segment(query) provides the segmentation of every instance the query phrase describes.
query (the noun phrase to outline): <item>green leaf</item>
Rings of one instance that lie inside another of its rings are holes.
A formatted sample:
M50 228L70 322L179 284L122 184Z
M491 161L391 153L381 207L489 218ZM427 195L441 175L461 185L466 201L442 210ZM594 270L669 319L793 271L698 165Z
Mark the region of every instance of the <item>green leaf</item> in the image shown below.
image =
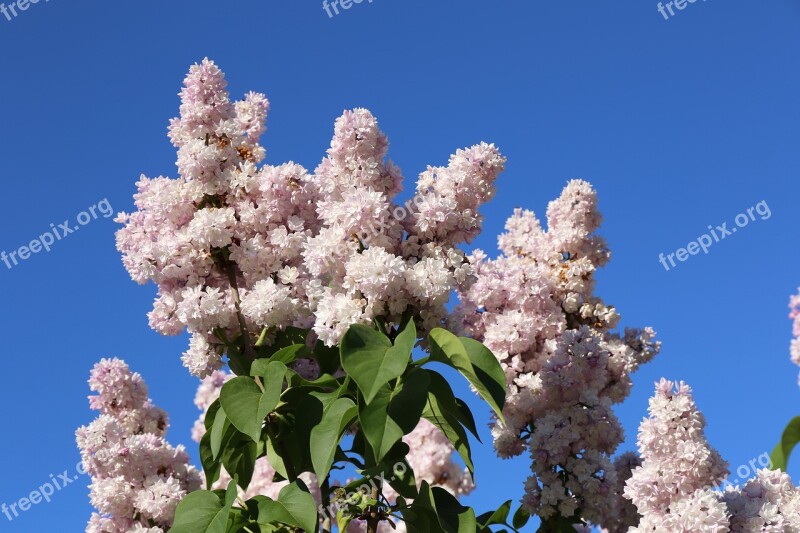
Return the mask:
M324 374L313 380L307 380L292 370L287 370L287 381L290 387L307 387L317 389L336 389L340 386L339 379L335 378L329 374Z
M448 331L441 328L436 328L430 334L431 356L432 360L450 365L457 369L475 388L484 400L488 403L500 420L504 420L502 409L505 402L506 380L501 366L490 350L477 341L464 337L459 338Z
M222 445L223 438L227 430L230 426L230 422L225 414L224 410L220 408L221 409L217 409L213 424L210 433L210 445L213 459L217 459Z
M387 483L393 487L401 496L414 499L418 496L416 481L413 469L408 463L406 457L409 451L406 445L404 450L398 450L403 452L402 458L395 460L388 460L371 468L360 471L361 477L349 483L345 488L348 492L361 489L363 487L371 487L373 483L379 486Z
M403 377L398 383L392 395L388 410L388 414L402 430L404 435L411 433L418 425L427 402L427 395L430 379L427 371L415 370Z
M454 418L465 427L480 441L475 422L474 417L465 402L455 397L452 389L444 376L432 370L426 370L429 377L429 391L434 395L441 410Z
M315 359L316 359L322 374L334 374L340 369L341 365L340 352L338 346L330 347L326 346L323 342L318 340L314 346L313 355Z
M328 393L305 387L294 387L286 390L282 397L283 403L277 412L278 416L270 420L268 456L271 463L278 471L288 479L292 477L286 469L286 463L291 462L296 472L313 471L313 466L310 454L310 434L314 427L321 421L325 406L329 402L335 401L336 393Z
M258 523L266 525L277 522L300 528L308 532L317 532L318 518L316 502L303 482L299 480L286 486L280 491L277 501L261 496L254 498L258 503Z
M413 319L410 319L396 337L394 343L395 348L400 351L406 353L410 356L417 342L417 330Z
M529 512L525 508L521 507L515 512L512 521L512 526L517 529L524 527L528 522L531 516Z
M287 365L292 363L301 356L310 356L310 353L305 344L294 344L278 350L267 359L258 359L254 361L250 369L250 376L265 376L268 370L269 365L274 362L279 362Z
M353 519L353 517L343 508L337 509L336 521L339 532L345 532L348 526Z
M491 525L506 525L510 512L512 501L509 500L504 503L496 510L485 513L477 517L477 521L481 527L485 528Z
M268 438L266 445L266 456L270 464L281 478L288 479L289 476L284 459L277 450L276 445L272 438Z
M173 533L225 533L230 506L224 505L219 496L213 492L207 491L197 491L189 494L177 505L174 523L169 532Z
M354 380L363 394L367 404L371 403L382 387L391 381L401 376L406 369L410 360L411 352L409 348L408 337L411 333L402 332L398 338L403 337L402 341L394 347L387 336L365 325L356 324L351 326L343 338L340 345L342 366L345 370ZM409 328L414 329L412 321Z
M290 326L276 333L275 341L271 344L270 348L274 350L286 347L295 344L305 344L309 331L305 329Z
M268 412L274 411L280 401L281 395L283 391L283 387L284 379L288 371L288 369L285 364L279 361L271 361L267 367L266 372L262 375L264 391L260 402L264 408L270 406Z
M208 407L204 416L204 426L207 431L211 430L213 423L215 419L216 413L220 408L220 403L218 398Z
M221 462L227 472L232 476L237 476L241 487L246 490L252 478L256 462L259 455L259 446L245 435L236 431L230 431L231 436L225 440L221 453Z
M459 337L466 350L480 384L475 384L476 388L484 395L484 399L490 403L489 396L494 403L493 407L503 420L502 409L505 403L507 382L503 369L495 355L483 344L471 338L465 337Z
M281 388L285 372L285 365L276 361L269 365L270 370L283 368L283 374L276 372L267 372L264 393L251 377L237 377L225 383L222 388L220 396L220 403L227 417L236 428L256 442L260 441L262 427L266 415L275 409L280 399Z
M227 347L228 363L229 367L234 374L238 376L247 376L249 373L251 363L249 359L243 354L238 346L234 344L229 344Z
M251 533L259 531L259 526L251 519L250 514L247 509L242 509L237 507L233 507L229 515L226 531L229 533ZM264 530L259 533L266 533Z
M237 487L238 483L238 475L234 475L232 480L229 483L226 489L224 501L225 507L231 508L236 499L238 495Z
M466 402L456 397L456 406L458 411L451 414L471 432L479 442L482 442L478 433L474 417Z
M479 530L473 508L461 505L455 497L443 488L437 487L431 488L427 482L423 481L420 488L419 497L415 499L410 508L414 517L413 523L417 522L416 518L426 517L426 531L433 533L474 533ZM408 522L410 517L404 512L404 517Z
M440 487L433 487L431 490L435 500L440 523L446 531L453 531L459 533L474 533L477 529L477 524L474 510L469 507L461 505L459 501L448 491Z
M779 469L786 473L789 458L793 450L800 440L800 417L796 417L788 424L783 433L780 443L776 446L771 455L772 469Z
M391 449L405 434L403 430L389 415L389 408L392 398L392 391L388 385L385 385L377 391L372 403L367 405L361 404L359 411L359 419L362 430L373 451L374 463L379 463Z
M428 397L428 402L422 416L438 427L450 441L460 456L471 473L474 473L474 467L471 456L471 450L467 434L459 421L442 408L435 394L429 392Z
M414 498L418 497L418 490L414 471L405 457L392 465L391 473L385 473L390 476L386 480L389 484L399 494L405 497Z
M344 432L358 415L357 405L350 398L338 398L324 409L321 422L312 429L310 434L311 458L317 478L323 480L327 477L334 460L335 453Z
M206 432L203 436L200 443L199 452L202 465L206 480L206 488L210 489L213 484L219 479L222 465L220 461L216 460L213 456L210 443L211 436L210 432Z

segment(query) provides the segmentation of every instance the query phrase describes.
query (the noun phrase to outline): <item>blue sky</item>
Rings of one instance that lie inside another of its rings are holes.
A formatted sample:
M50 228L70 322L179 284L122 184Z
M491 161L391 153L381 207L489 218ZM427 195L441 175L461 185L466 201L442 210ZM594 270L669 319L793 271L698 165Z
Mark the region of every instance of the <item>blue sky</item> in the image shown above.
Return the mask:
M392 142L390 153L410 181L428 164L444 164L452 150L485 140L496 143L510 159L496 198L486 209L485 233L474 244L494 253L496 236L516 205L542 212L570 178L586 178L598 188L613 260L601 274L598 293L620 310L624 325L653 325L664 345L660 356L636 375L634 393L619 410L631 448L655 380L662 377L687 380L707 418L709 439L735 467L772 449L785 423L800 412L797 370L788 359L787 299L800 283L796 219L800 129L800 4L791 0L695 2L666 21L651 0L577 1L373 0L329 18L319 0L153 1L54 0L31 5L10 21L0 15L1 114L5 132L0 147L0 172L7 191L0 214L0 250L12 251L106 198L116 211L131 209L135 182L140 173L175 175L174 152L166 137L167 120L178 112L177 92L188 66L208 55L226 70L233 96L252 90L266 92L272 103L265 143L270 163L294 160L313 169L329 143L334 119L346 108L367 107L375 113ZM102 356L121 356L146 377L155 401L171 413L170 441L191 444L188 433L197 413L192 401L196 383L178 361L187 339L161 337L148 329L146 318L155 290L129 281L114 246L115 223L101 216L10 270L0 263L6 383L0 390L6 421L0 440L0 502L11 504L79 461L73 431L94 417L86 405L88 370ZM0 531L81 531L90 514L85 477L10 522L0 514ZM487 445L477 450L478 490L467 500L482 510L519 496L529 461L499 461ZM763 200L772 213L666 272L657 255L673 253L714 226L728 222ZM800 482L800 458L789 471Z

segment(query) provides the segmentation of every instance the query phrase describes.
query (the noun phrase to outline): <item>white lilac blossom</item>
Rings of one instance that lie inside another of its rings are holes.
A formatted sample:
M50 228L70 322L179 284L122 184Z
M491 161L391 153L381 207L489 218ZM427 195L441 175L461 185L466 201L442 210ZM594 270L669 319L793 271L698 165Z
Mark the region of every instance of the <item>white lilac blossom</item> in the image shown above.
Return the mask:
M754 533L763 531L786 532L800 531L800 489L796 488L788 474L763 468L757 472L755 477L747 482L740 488L728 487L722 496L730 514L730 529L736 533Z
M705 420L695 404L689 387L685 384L661 380L656 386L656 394L651 398L649 410L650 416L640 424L638 443L642 464L634 470L626 485L625 494L634 504L643 518L636 531L657 531L661 522L711 525L719 527L728 526L724 503L717 502L710 488L721 483L728 476L728 466L716 450L711 447L704 436ZM711 529L698 529L703 532Z
M473 278L471 265L458 247L478 234L482 221L477 209L494 195L494 183L506 162L493 145L482 143L455 153L446 168L430 168L420 176L413 201L401 206L394 202L402 187L402 173L387 159L388 139L369 110L346 111L335 123L333 139L325 157L313 174L294 162L276 166L262 164L266 153L259 143L270 104L262 94L248 93L243 101L231 102L222 71L208 59L190 69L181 92L180 117L170 121L169 136L178 151L178 179L141 177L135 197L136 212L118 215L117 247L132 278L139 283L154 282L159 292L149 317L152 328L166 335L177 335L187 328L193 338L182 360L192 374L202 378L221 368L226 344L244 334L245 350L264 331L271 332L291 326L313 329L315 336L333 347L350 325L382 318L388 323L399 323L407 311L418 317L421 333L441 324L448 314L445 305L454 288L465 290Z
M704 434L705 420L695 404L687 384L663 380L656 385L656 394L650 401L649 416L640 426L638 441L641 462L625 485L625 495L637 508L642 520L631 532L680 532L719 533L791 532L800 531L800 490L794 486L788 475L779 471L761 470L741 487L728 486L721 492L712 488L718 486L728 474L727 464L708 443Z
M90 493L92 504L100 512L93 515L86 529L87 533L122 533L137 531L154 533L166 531L172 523L176 507L185 494L200 488L201 476L190 464L188 456L183 446L173 447L166 442L165 437L168 426L167 415L150 401L145 383L139 373L132 373L127 365L119 359L104 359L93 368L89 382L91 390L98 394L89 397L91 408L100 412L99 417L89 425L77 429L76 436L85 470L91 477Z
M500 361L507 378L507 401L504 409L505 423L495 422L492 431L496 450L501 457L515 456L530 450L533 474L527 482L523 506L543 518L574 517L600 524L614 515L614 489L619 483L611 458L623 438L622 428L611 408L627 396L632 385L630 375L659 351L652 329L626 329L623 335L612 332L620 319L615 309L594 295L594 272L608 261L610 255L602 238L595 233L601 221L595 192L586 181L570 181L559 198L548 205L546 232L532 212L517 209L506 225L506 232L498 240L503 255L492 261L479 249L470 258L477 280L467 291L462 292L456 327L461 327L489 347Z

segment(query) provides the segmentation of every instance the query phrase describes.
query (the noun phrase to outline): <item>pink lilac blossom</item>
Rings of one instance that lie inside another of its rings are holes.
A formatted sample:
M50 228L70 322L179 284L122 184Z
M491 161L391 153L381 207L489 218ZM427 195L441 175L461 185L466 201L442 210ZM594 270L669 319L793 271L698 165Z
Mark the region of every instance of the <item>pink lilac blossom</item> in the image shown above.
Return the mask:
M455 496L460 498L471 493L475 487L472 477L467 469L454 460L455 449L447 438L436 426L422 418L416 428L402 439L409 446L410 450L407 461L414 472L418 487L424 481L433 486L442 487ZM396 492L389 486L385 486L383 492L384 496L392 502L397 496Z
M603 525L602 529L603 533L627 533L630 528L638 525L640 518L637 508L623 494L626 483L632 475L634 469L641 465L641 460L635 452L626 452L615 458L613 464L615 475L615 481L610 492L611 503L606 508L608 515L600 518L597 522ZM591 531L587 526L587 533Z
M728 475L727 464L707 442L704 433L705 421L694 402L689 387L685 384L663 380L656 385L656 393L650 402L650 416L641 423L638 440L642 464L634 470L625 487L625 496L633 502L641 515L641 521L631 532L648 532L753 533L762 531L783 532L800 531L800 490L793 485L788 475L779 471L761 470L741 487L727 486L724 491L712 490Z
M455 152L446 168L430 168L419 177L414 200L401 207L393 201L402 188L402 173L386 158L389 143L373 115L363 108L345 112L335 123L333 139L325 157L313 174L293 162L277 166L262 164L266 153L259 143L270 104L262 94L248 93L242 101L231 102L223 72L209 59L191 67L181 92L180 117L170 121L169 136L177 150L178 179L141 177L135 199L136 212L118 215L117 247L132 278L139 283L154 282L159 292L149 317L151 327L165 335L177 335L187 328L193 339L182 359L192 374L202 378L221 368L227 343L244 335L246 349L263 331L272 332L290 326L313 329L314 336L332 347L352 323L370 323L377 316L397 324L407 310L419 317L421 332L439 325L448 314L445 305L453 289L465 289L472 280L472 267L458 246L474 238L483 223L477 208L493 197L496 180L506 161L494 146L484 143Z
M716 450L709 445L704 434L705 420L695 404L689 387L684 383L661 380L656 386L656 395L650 400L649 417L640 424L638 444L642 465L636 468L626 485L625 494L634 504L643 518L637 531L655 531L662 521L700 523L705 520L701 515L708 515L710 522L719 527L727 526L727 518L724 504L716 501L710 488L722 482L728 476L728 466Z
M790 306L791 312L789 316L793 321L793 334L794 338L791 344L791 357L793 362L799 366L800 366L800 290L797 295L792 296L790 300Z
M495 422L492 430L496 452L503 458L519 455L527 449L531 455L533 474L527 482L523 506L543 518L576 516L596 524L613 515L613 488L619 484L611 458L624 435L611 406L624 400L632 386L630 375L659 351L652 329L626 329L623 335L612 332L620 319L615 309L594 295L594 272L608 261L610 255L602 238L595 234L601 221L595 190L586 181L570 180L559 198L548 204L546 232L532 212L517 209L506 225L506 233L498 237L502 256L491 260L479 249L470 258L478 280L462 294L456 324L491 349L501 363L507 378L507 401L504 409L505 423Z
M768 531L777 532L800 531L800 489L796 488L788 474L763 468L757 472L755 477L747 482L740 488L728 487L722 496L731 516L730 521L731 531L745 533Z
M89 397L90 408L101 412L99 417L89 425L77 429L76 436L84 467L92 479L90 498L93 505L100 512L93 515L86 529L87 533L123 533L137 531L154 533L166 531L172 522L177 505L186 494L200 488L201 476L190 464L188 456L183 446L173 447L165 441L168 422L166 413L154 405L148 397L148 390L140 374L132 372L124 362L118 359L104 359L93 368L89 382L91 390L98 394Z

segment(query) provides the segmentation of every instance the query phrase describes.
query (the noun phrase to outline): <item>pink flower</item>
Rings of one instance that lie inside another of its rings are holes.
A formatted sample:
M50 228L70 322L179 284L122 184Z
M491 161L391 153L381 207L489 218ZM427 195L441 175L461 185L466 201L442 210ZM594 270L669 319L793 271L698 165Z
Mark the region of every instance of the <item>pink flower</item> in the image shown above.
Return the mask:
M496 422L492 430L495 447L501 457L517 456L528 449L532 459L532 475L527 481L523 506L544 518L576 516L608 527L627 521L625 504L614 494L621 485L611 459L624 434L612 408L627 396L631 387L630 374L659 351L652 329L626 330L624 334L611 333L620 319L617 311L594 295L594 272L608 261L609 253L603 240L595 233L601 221L595 191L585 181L570 181L559 198L550 203L547 212L547 231L531 212L518 209L508 221L498 243L503 254L494 261L478 250L470 259L477 281L461 294L457 325L488 346L499 360L507 378L507 400L504 409L505 423Z
M104 359L91 371L90 388L99 394L90 398L90 406L101 413L93 423L77 430L76 435L84 467L92 478L90 498L100 514L94 514L87 528L87 532L123 533L130 531L163 531L171 525L177 505L187 493L199 489L201 481L200 475L189 463L188 455L182 445L174 448L165 441L168 424L166 413L153 405L148 397L146 385L139 374L131 372L126 364L118 359Z
M264 131L269 103L264 95L249 92L240 102L231 100L222 71L208 59L190 68L181 95L180 117L171 121L168 135L177 149L178 179L141 177L135 197L136 212L120 214L117 245L131 278L140 283L152 281L158 286L158 297L149 316L151 327L166 335L177 335L187 328L193 337L183 361L193 375L203 378L221 366L225 340L247 336L252 342L261 331L292 326L312 329L325 344L336 345L350 325L381 317L396 324L407 310L420 317L420 333L440 325L448 315L445 305L454 289L467 287L473 279L471 267L458 245L473 238L481 228L478 208L494 195L494 183L506 162L494 146L483 143L455 153L446 169L429 170L420 177L415 201L401 207L393 201L402 188L402 173L387 157L389 142L372 113L364 109L349 110L336 120L329 150L313 174L295 163L259 166L265 155L258 138Z

